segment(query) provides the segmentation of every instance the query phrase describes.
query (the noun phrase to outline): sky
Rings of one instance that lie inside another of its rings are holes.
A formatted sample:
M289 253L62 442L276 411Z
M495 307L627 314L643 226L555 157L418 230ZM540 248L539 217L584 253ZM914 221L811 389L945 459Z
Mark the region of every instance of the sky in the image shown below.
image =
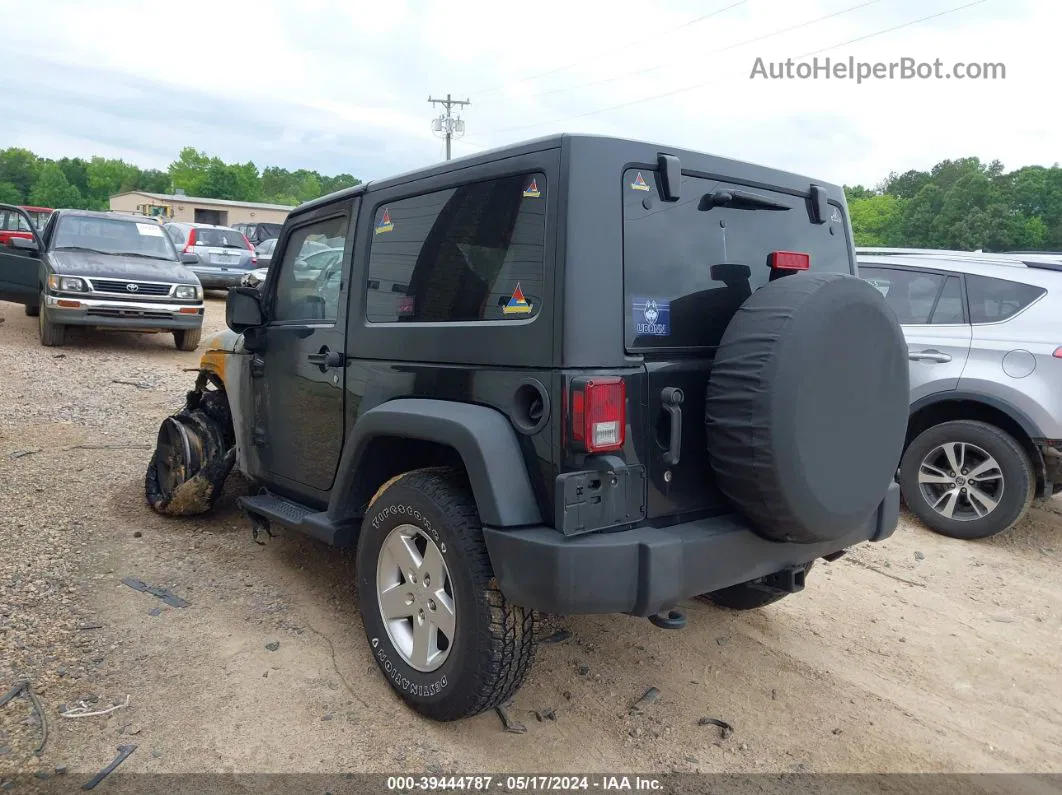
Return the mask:
M533 3L478 0L182 0L174 5L127 0L0 0L4 44L0 51L0 147L23 146L43 156L117 156L143 167L165 168L185 145L234 161L381 178L443 160L443 142L432 132L429 96L468 99L465 137L452 143L454 157L557 132L593 133L646 140L785 169L835 183L875 185L891 171L928 168L942 159L970 156L1001 160L1007 169L1062 161L1056 58L1062 10L1058 0L639 0L537 0ZM942 61L946 73L955 62L1003 63L1006 79L847 80L752 77L756 62L809 61L814 53L838 62Z

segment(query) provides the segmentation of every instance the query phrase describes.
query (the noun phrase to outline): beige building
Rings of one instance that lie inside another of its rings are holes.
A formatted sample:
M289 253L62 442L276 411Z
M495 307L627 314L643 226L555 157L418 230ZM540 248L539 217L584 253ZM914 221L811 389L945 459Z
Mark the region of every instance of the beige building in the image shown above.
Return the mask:
M169 220L180 222L193 222L227 226L239 223L283 223L293 206L235 201L187 196L182 193L172 195L133 191L110 196L110 207L112 211L163 217Z

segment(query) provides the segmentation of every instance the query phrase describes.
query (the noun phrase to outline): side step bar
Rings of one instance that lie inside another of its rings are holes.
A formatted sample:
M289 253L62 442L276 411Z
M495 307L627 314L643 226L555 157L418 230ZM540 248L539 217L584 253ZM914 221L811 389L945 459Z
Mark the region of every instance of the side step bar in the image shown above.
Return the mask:
M274 495L266 493L253 496L242 497L238 501L240 508L251 517L252 521L263 524L267 532L270 524L275 523L287 528L310 536L332 546L341 547L351 547L356 542L359 526L356 522L344 523L337 523L331 520L325 512L319 512L293 501Z

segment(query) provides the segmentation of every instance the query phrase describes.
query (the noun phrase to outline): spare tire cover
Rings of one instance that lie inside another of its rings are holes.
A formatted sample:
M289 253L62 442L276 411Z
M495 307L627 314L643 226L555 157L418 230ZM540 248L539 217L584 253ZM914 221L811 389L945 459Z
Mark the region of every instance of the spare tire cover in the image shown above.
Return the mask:
M909 402L909 380L906 343L896 317L875 287L852 275L796 273L770 282L748 298L731 320L721 340L709 379L706 402L706 431L709 461L721 490L758 534L771 540L809 543L840 539L863 525L874 513L895 476L905 436Z

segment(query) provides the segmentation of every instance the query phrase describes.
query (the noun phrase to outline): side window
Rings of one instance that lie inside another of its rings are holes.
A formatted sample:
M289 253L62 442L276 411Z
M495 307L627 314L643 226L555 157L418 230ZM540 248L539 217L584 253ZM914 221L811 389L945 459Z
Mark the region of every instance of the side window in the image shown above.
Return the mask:
M972 324L979 324L999 322L1014 316L1046 292L1043 288L1016 282L982 276L968 275L966 278Z
M964 323L964 316L962 302L962 293L960 280L958 276L949 276L946 280L930 319L930 324L944 324L955 325Z
M452 322L518 320L535 316L543 299L546 175L534 173L478 182L389 203L376 208L368 268L366 316L370 322Z
M288 238L280 268L273 308L273 321L284 322L300 321L319 323L335 322L337 318L348 218L344 215L306 225L296 229ZM325 278L329 265L334 266L334 280Z
M937 300L945 281L943 276L918 271L860 266L859 270L860 276L877 288L883 295L887 304L892 308L901 324L908 325L928 324L936 306Z

